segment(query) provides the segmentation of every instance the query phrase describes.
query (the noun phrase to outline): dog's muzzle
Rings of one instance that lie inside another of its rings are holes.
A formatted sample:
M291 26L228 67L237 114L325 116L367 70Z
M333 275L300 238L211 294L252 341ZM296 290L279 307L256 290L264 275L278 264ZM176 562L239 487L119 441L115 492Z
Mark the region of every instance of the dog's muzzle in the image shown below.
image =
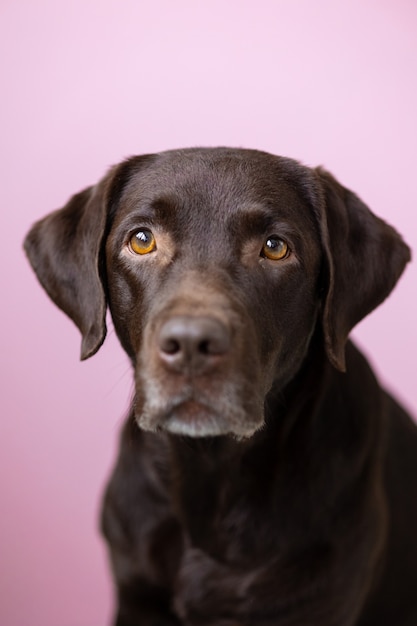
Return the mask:
M166 316L147 333L147 339L137 373L139 393L136 404L136 413L139 426L144 429L154 431L163 430L175 434L194 437L214 436L231 434L239 438L251 436L261 424L262 416L261 406L248 406L243 387L248 387L248 379L239 368L240 354L236 334L219 316L187 313ZM256 394L249 393L251 405Z

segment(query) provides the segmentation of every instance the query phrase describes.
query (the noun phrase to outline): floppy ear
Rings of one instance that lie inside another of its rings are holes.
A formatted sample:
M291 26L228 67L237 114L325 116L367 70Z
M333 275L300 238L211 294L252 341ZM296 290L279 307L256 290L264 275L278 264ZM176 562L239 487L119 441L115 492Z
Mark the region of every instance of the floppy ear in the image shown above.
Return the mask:
M82 334L81 359L84 360L96 353L103 342L106 334L105 316L106 312L106 301L100 268L100 253L106 227L110 188L117 168L114 168L98 185L88 188L73 196L65 206L35 223L25 239L24 247L31 264L40 282L52 300L75 322Z
M382 220L375 216L363 202L353 193L338 183L332 175L318 167L315 171L318 176L324 193L319 211L319 219L323 249L327 263L327 279L326 292L322 317L326 351L330 361L338 370L345 371L345 344L350 330L388 296L398 280L411 256L410 250L396 231Z

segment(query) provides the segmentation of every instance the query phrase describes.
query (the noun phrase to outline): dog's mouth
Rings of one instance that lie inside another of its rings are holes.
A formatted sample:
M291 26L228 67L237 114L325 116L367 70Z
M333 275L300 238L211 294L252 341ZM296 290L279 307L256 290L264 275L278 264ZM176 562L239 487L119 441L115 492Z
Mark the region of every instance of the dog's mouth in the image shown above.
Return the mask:
M178 404L172 407L161 424L161 428L173 434L197 437L214 436L230 432L230 425L210 407L193 399L189 399Z
M204 398L196 398L194 394L184 394L164 402L155 404L146 402L136 414L137 423L142 429L155 432L164 431L172 434L193 437L209 437L225 435L231 435L238 438L246 438L252 436L261 425L263 421L258 413L256 419L250 419L246 410L236 402L229 402L224 398L210 403Z
M228 420L227 420L213 408L202 402L191 397L184 399L179 399L170 403L162 409L154 413L151 420L142 415L139 419L139 425L147 430L152 422L152 430L165 431L173 434L194 437L201 437L216 436L229 433L233 430Z

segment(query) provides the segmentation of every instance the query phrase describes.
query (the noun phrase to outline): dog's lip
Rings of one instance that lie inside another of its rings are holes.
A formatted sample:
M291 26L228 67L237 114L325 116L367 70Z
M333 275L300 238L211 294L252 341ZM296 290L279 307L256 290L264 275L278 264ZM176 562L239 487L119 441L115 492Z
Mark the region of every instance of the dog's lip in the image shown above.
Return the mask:
M244 439L250 437L263 426L264 422L263 404L258 406L253 403L248 406L235 402L235 395L223 393L212 397L190 386L172 395L159 393L154 402L150 399L141 406L136 405L135 410L136 419L139 426L145 430L156 432L164 432L194 437L230 435L238 439Z
M175 434L180 434L190 436L213 436L223 434L230 432L230 426L227 427L226 422L221 417L213 408L198 400L190 398L176 403L169 409L160 425L162 429Z
M185 423L198 421L207 417L216 417L216 411L203 402L192 398L188 398L172 404L169 408L166 415L165 421L168 421L174 418L176 419L180 419Z
M184 419L193 419L199 415L200 415L202 411L205 412L210 411L210 408L202 402L194 399L190 398L181 401L175 404L171 408L171 413L179 411L184 417Z

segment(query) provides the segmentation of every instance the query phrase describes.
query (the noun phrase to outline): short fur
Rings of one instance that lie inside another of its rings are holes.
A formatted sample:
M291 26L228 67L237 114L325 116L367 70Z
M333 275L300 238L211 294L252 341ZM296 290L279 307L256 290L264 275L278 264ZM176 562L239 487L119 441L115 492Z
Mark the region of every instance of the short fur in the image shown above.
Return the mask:
M122 435L120 454L104 500L102 527L109 546L118 599L116 626L417 626L417 427L403 409L380 387L365 358L348 339L351 328L389 295L410 257L410 251L396 231L370 212L361 200L322 169L310 169L294 161L256 151L220 148L181 150L132 158L111 169L102 181L72 197L66 206L33 225L24 245L38 278L54 302L72 318L82 333L82 359L92 356L104 341L106 306L110 308L116 332L133 365L136 392ZM157 248L146 255L135 254L129 242L133 234L146 228L154 233ZM268 259L263 245L270 238L286 242L289 251L281 260Z

